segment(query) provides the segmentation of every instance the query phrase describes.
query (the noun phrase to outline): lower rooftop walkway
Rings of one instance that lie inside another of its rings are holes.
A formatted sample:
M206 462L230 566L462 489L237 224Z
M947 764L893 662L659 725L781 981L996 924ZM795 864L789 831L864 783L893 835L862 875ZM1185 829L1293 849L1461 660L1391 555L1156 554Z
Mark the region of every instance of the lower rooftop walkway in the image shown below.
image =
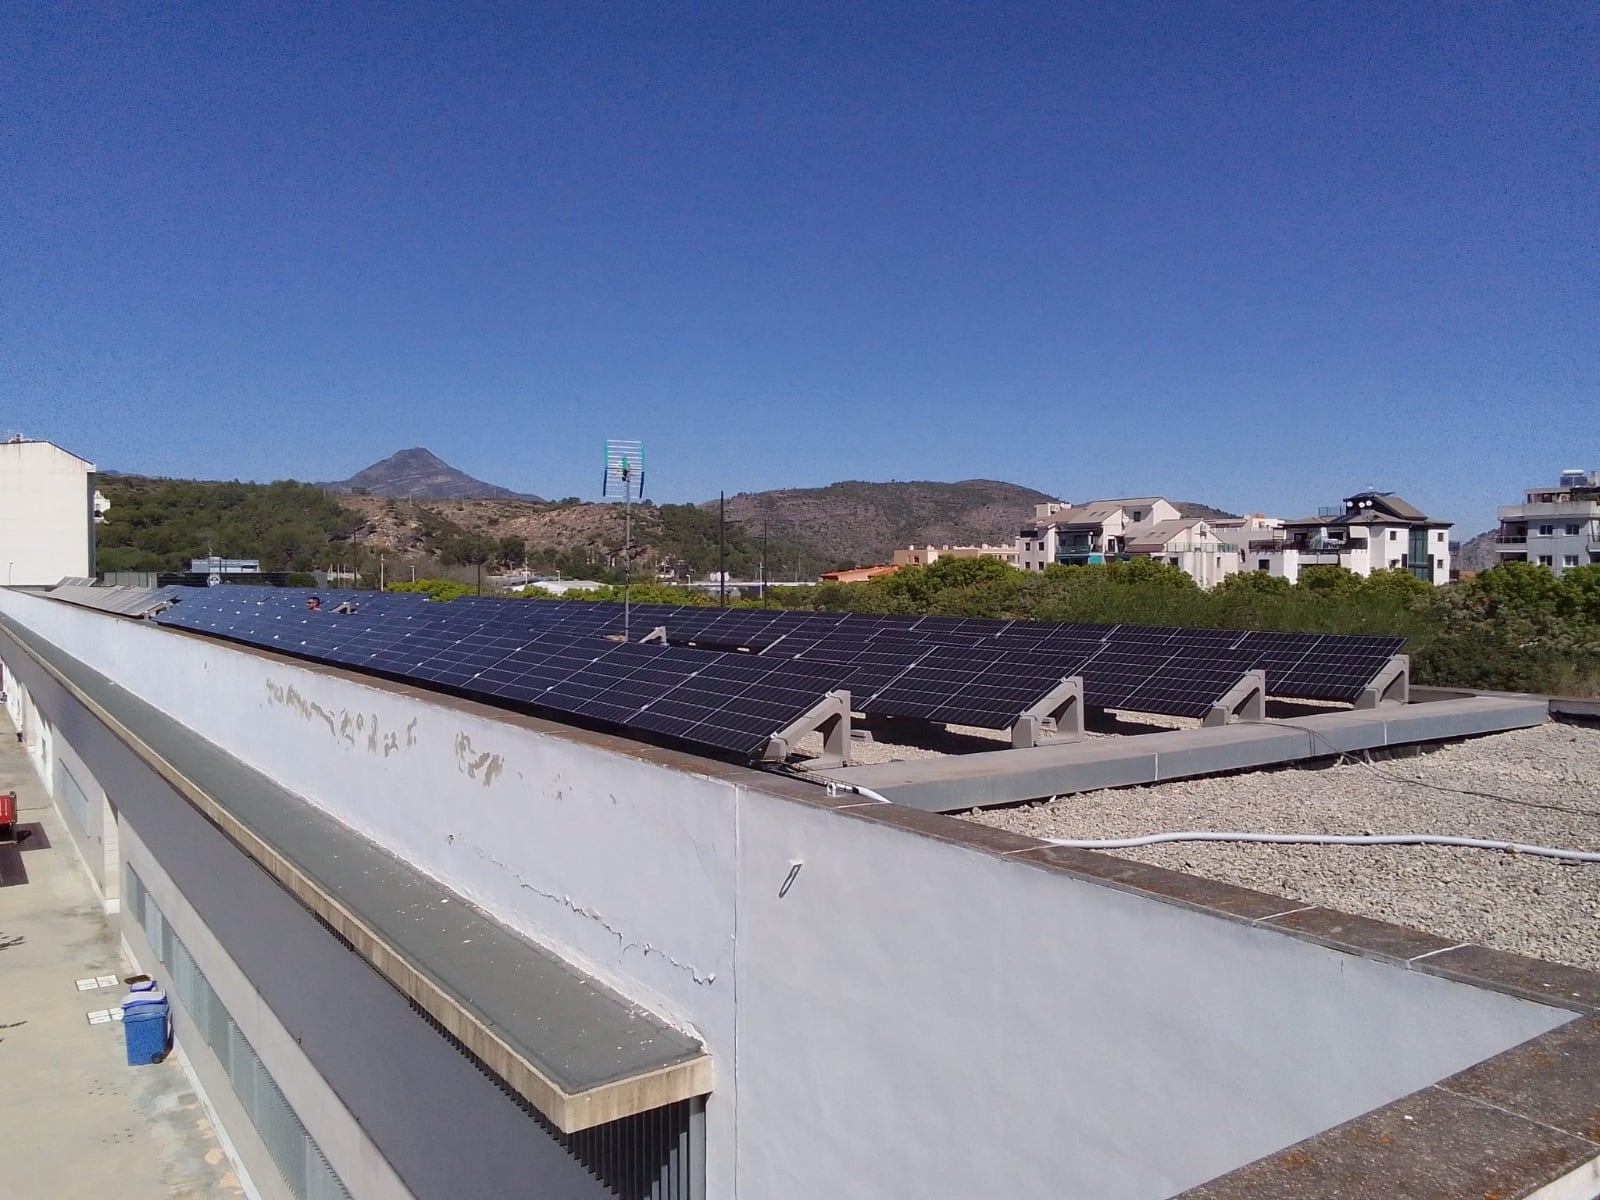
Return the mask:
M115 1009L126 991L121 979L130 971L113 927L4 710L0 708L0 792L17 792L20 841L0 844L0 1094L0 1125L6 1148L0 1159L0 1195L32 1200L224 1200L246 1194L184 1067L181 1048L159 1065L126 1066L119 1022L89 1023L89 1013ZM98 985L79 990L79 981Z

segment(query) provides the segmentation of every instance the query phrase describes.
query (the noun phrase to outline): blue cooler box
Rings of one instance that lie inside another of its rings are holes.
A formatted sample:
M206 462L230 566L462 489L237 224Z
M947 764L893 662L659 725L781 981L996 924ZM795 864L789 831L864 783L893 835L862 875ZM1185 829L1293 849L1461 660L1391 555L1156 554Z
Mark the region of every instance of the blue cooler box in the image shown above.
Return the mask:
M151 983L134 985L134 990L122 1002L122 1023L124 1031L127 1063L131 1065L146 1065L163 1061L169 1049L169 1033L170 1013L168 999Z

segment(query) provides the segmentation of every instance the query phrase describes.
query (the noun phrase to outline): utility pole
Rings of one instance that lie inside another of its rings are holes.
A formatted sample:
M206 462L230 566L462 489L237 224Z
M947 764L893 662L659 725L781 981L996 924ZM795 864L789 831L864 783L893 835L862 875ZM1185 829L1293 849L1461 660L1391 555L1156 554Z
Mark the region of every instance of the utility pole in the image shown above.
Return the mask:
M725 534L726 521L725 492L719 492L719 607L726 608L727 604L726 584L727 579L726 541Z
M760 580L760 590L763 608L767 607L767 580L769 536L769 513L764 511L763 518L762 545Z

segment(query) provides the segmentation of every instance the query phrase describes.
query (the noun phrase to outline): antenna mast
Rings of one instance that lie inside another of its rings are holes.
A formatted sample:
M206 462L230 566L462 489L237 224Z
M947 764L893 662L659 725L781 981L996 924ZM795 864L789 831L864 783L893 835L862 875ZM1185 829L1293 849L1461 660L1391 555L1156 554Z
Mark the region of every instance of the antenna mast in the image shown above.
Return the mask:
M624 583L624 640L630 640L631 600L631 505L636 498L642 499L644 473L642 443L636 440L620 440L608 439L606 443L605 472L603 483L603 497L608 498L622 497L625 509Z

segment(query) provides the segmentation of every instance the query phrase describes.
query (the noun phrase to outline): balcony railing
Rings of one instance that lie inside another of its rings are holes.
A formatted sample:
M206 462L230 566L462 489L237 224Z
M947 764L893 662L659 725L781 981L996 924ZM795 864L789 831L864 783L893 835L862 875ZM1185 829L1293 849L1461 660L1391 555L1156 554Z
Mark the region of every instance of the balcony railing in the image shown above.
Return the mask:
M1522 536L1502 535L1495 538L1495 546L1525 546L1528 540L1526 536Z

